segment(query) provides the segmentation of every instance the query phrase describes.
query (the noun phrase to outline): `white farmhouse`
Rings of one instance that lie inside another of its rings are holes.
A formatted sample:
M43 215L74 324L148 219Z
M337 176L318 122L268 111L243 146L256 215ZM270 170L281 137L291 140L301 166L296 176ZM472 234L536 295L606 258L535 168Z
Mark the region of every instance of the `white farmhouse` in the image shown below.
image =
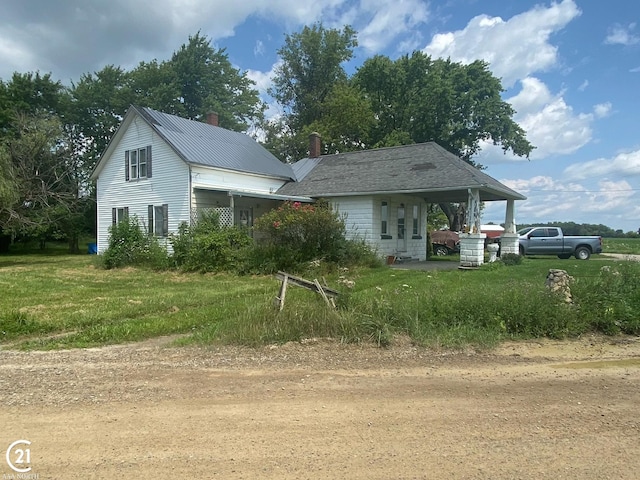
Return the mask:
M199 209L217 209L224 223L251 226L256 218L286 200L310 202L323 197L345 217L349 237L362 239L377 249L381 256L393 256L422 260L426 259L426 203L463 202L507 201L504 238L510 243L502 251L510 251L515 233L513 204L524 197L432 142L412 145L321 156L320 138L316 133L311 136L309 157L290 165L281 162L249 136L218 127L216 114L207 115L207 123L190 120L132 105L92 174L97 186L98 253L107 248L109 227L128 215L136 215L148 231L167 243L168 235L177 232L180 223L196 221ZM463 242L470 241L467 260L463 251L461 262L472 264L483 263L475 246L483 244L479 218L470 218L471 232Z

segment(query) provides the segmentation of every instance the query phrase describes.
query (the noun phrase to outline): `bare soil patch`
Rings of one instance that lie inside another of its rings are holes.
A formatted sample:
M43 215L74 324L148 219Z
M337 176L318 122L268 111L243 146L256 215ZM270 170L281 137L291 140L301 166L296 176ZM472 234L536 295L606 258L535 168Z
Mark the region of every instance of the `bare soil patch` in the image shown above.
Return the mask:
M640 339L635 337L588 337L573 341L543 341L506 344L491 352L448 352L423 349L401 340L389 349L319 340L255 349L237 347L167 348L167 339L98 349L24 353L0 349L0 475L16 474L5 463L5 449L18 438L31 441L31 473L42 479L128 478L145 479L180 478L272 478L439 479L443 478L530 479L636 479L640 470L640 420L636 411L640 400Z

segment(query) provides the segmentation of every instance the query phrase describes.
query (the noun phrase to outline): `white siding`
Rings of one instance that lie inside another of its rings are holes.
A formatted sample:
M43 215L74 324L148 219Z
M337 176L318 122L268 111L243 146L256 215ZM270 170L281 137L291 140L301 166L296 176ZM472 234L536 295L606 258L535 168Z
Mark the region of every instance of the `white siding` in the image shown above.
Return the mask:
M345 215L345 220L348 238L363 239L376 250L382 258L391 255L404 256L420 260L426 260L426 204L421 198L401 195L390 195L388 196L357 196L331 199L331 203L341 214ZM405 227L406 251L399 251L398 240L397 213L399 205L404 203L405 211ZM381 238L381 204L384 200L388 203L388 234L391 238ZM414 236L412 232L413 205L419 205L420 209L419 235Z
M282 186L286 181L252 174L231 171L215 168L211 168L196 166L192 166L192 187L214 190L235 190L256 193L273 193Z
M161 140L141 118L135 117L118 144L114 146L110 157L103 159L105 163L97 181L97 209L98 251L103 252L108 245L108 230L112 223L112 208L128 207L130 216L137 216L142 224L148 225L148 205L157 205L168 204L169 233L176 232L181 222L190 222L189 168L162 139ZM152 145L152 178L129 181L125 181L125 150L142 148L148 145Z
M372 197L366 196L355 196L351 197L343 197L331 199L331 204L333 208L341 214L344 218L347 236L347 238L352 239L363 240L371 244L374 239L373 234L372 213L373 201Z

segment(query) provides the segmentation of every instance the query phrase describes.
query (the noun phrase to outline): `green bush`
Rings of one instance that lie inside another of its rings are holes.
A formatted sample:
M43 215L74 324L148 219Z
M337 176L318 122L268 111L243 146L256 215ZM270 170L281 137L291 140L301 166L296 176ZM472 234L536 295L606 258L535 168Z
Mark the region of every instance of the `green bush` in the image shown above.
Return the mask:
M343 218L325 202L319 202L313 205L296 202L285 202L282 206L267 213L256 220L254 228L264 239L256 248L252 269L262 267L264 271L283 270L300 270L305 263L314 260L322 260L332 263L346 265L359 263L372 265L378 262L375 254L364 242L345 239L345 224Z
M504 265L510 265L508 266L516 265L520 265L522 262L522 256L518 254L512 253L506 253L502 255L501 255L500 259Z
M136 216L126 218L110 227L109 232L109 245L101 257L103 267L109 269L135 265L142 265L157 269L163 269L169 267L169 258L166 249L159 244L158 240L155 236L145 233Z
M608 334L626 333L636 335L640 334L640 280L640 265L633 262L624 262L613 267L609 266L602 267L598 275L577 279L571 287L574 302L579 309L581 317L590 323L591 329Z
M202 213L197 223L191 227L183 223L179 228L178 234L171 237L171 242L174 253L172 258L175 265L187 271L208 272L241 270L247 254L247 250L253 243L246 230L236 227L229 227L221 226L217 212L210 210Z

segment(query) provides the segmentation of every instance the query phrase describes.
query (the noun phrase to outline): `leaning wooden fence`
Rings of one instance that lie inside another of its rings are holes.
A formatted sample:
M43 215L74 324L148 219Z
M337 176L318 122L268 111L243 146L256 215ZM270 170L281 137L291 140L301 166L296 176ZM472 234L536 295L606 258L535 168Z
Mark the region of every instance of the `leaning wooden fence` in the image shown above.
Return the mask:
M289 283L315 292L321 295L327 305L333 308L336 308L334 299L339 295L339 292L325 285L321 285L317 279L311 281L280 271L276 273L276 278L282 281L279 293L275 300L276 305L280 311L284 308L285 299L287 287Z

